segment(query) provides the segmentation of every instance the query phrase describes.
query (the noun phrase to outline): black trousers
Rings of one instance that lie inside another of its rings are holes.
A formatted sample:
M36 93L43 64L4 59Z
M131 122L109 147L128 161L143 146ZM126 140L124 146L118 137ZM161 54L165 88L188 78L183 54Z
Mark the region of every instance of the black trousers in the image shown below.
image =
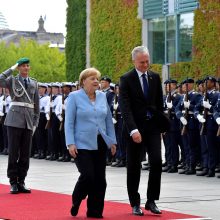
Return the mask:
M106 185L106 155L107 147L104 141L100 135L98 137L98 150L78 150L78 154L75 160L76 165L80 174L80 175L74 189L72 196L72 201L73 205L78 204L84 199L88 196L87 201L87 206L88 212L93 214L102 215L104 207L104 200L107 183Z
M27 128L19 128L7 126L8 142L8 148L9 152L8 159L8 164L7 175L10 180L10 184L13 184L17 182L17 181L23 183L27 174L27 172L29 168L30 154L31 150L32 134L32 130L28 130Z
M131 137L128 137L127 154L127 186L128 194L131 206L140 205L140 195L138 192L139 185L141 172L141 164L143 148L145 148L148 155L149 162L150 166L148 183L147 196L147 200L158 200L160 195L161 177L162 167L161 144L161 139L160 134L149 134L149 132L145 132L142 135L142 143L138 144L134 142Z

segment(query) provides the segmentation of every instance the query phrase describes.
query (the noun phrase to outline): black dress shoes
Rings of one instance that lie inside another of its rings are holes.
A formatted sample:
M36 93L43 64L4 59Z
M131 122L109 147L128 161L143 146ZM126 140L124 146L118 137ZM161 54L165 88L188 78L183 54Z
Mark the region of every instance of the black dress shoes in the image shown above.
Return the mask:
M87 218L103 218L102 214L95 213L89 212L87 210Z
M18 194L19 192L17 184L16 183L11 185L10 193L13 194Z
M207 177L215 177L215 170L211 169L210 168L206 176Z
M139 216L143 216L144 214L141 208L139 208L141 207L137 205L137 206L132 207L132 214L135 215Z
M205 167L202 171L197 173L196 176L206 176L208 173L208 169L206 168Z
M168 173L177 173L178 172L178 168L176 166L172 166L167 172Z
M78 213L79 208L81 203L81 201L79 201L75 203L72 207L70 211L72 216L76 216Z
M19 183L17 184L18 192L21 193L31 193L31 190L30 189L26 187L24 183Z
M150 210L152 213L157 214L162 214L162 213L158 207L156 205L154 201L147 201L145 205L145 210Z

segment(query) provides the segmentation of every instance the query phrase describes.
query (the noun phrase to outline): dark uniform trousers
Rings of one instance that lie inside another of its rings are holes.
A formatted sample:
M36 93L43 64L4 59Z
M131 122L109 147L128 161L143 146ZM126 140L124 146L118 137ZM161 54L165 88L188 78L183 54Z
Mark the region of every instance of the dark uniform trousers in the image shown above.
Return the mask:
M32 136L32 130L30 130L26 128L18 128L9 126L7 127L8 139L8 148L9 152L8 159L8 166L7 175L10 180L10 184L13 184L18 182L23 183L27 174L27 172L29 168L29 164L31 148Z
M76 165L80 174L80 175L74 189L72 196L72 204L78 204L84 199L88 196L87 200L87 204L88 212L94 214L98 214L96 215L102 214L104 206L104 200L107 183L106 182L106 177L105 173L106 167L106 155L107 147L104 141L100 135L98 135L98 150L83 150L78 149L78 154L75 160Z
M131 137L126 137L128 138L127 149L127 186L130 203L132 207L140 204L140 194L138 193L138 189L140 180L141 168L141 164L143 148L145 148L148 154L148 158L150 167L149 174L147 194L147 200L159 200L161 181L162 164L161 147L161 140L160 133L153 134L146 131L147 132L141 133L142 137L142 143L138 144L134 142Z

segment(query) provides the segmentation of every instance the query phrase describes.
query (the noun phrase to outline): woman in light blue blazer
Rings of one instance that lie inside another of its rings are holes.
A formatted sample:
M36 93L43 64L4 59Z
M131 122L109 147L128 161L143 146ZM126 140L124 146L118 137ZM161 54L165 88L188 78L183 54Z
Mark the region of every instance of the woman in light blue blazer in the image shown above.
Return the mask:
M111 151L114 156L116 149L116 141L114 128L112 120L112 116L104 93L98 90L99 84L100 72L94 68L88 68L81 72L79 79L81 89L70 94L68 98L65 116L65 130L66 144L70 154L75 158L75 163L80 173L80 175L73 191L72 198L71 216L76 216L82 200L88 196L87 201L87 217L102 218L106 185L106 177L105 173L106 167L106 154L107 148L111 148Z

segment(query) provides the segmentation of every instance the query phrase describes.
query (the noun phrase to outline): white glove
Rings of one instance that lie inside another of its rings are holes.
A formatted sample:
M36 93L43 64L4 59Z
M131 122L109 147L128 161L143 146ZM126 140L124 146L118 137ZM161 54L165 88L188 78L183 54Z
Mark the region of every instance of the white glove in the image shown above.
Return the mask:
M57 117L61 123L63 121L63 117L60 115L57 116Z
M166 102L167 108L170 109L173 107L172 101L170 102Z
M65 110L65 106L66 105L62 104L62 110Z
M116 124L117 122L118 121L114 119L116 118L112 118L113 124Z
M36 130L36 126L33 126L33 132L32 134L33 136Z
M187 120L183 117L181 117L180 120L183 125L187 125Z
M189 109L190 103L190 101L184 101L184 108L185 108Z
M3 112L0 112L0 115L1 117L5 115L4 114Z
M220 118L219 116L216 120L217 124L220 125Z
M47 121L51 120L50 119L50 117L48 113L47 112L46 117Z
M6 105L6 101L2 101L2 105L5 106Z
M198 121L201 123L205 123L206 120L202 115L198 114L197 117Z
M13 71L17 68L18 64L17 62L16 64L11 67L10 69Z
M212 105L209 104L209 101L203 101L203 104L204 108L210 109Z
M53 102L50 102L49 105L51 109L53 106Z

